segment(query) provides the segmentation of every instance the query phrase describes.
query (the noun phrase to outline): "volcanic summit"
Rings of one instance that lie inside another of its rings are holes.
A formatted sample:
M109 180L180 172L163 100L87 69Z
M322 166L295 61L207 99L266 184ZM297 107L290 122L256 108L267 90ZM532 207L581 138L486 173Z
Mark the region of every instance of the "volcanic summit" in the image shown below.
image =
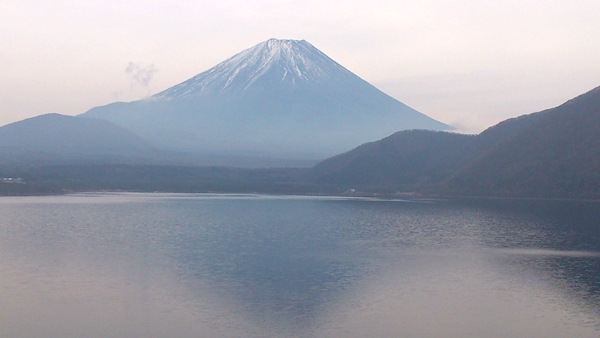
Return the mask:
M132 131L160 147L214 156L302 159L318 159L349 150L363 143L377 140L400 130L413 129L446 130L450 127L424 115L382 92L345 68L304 40L286 40L270 39L235 55L212 68L144 100L129 102L118 102L91 109L82 116L106 119Z

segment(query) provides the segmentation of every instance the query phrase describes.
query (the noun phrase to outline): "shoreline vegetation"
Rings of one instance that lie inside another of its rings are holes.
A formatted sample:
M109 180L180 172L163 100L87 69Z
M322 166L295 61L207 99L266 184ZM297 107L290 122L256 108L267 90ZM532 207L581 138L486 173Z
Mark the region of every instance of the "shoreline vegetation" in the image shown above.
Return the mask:
M480 195L464 195L447 193L441 184L437 189L433 188L411 191L403 191L393 186L363 186L351 187L319 183L311 179L311 169L299 168L249 169L245 168L132 165L58 165L54 166L35 166L7 169L0 169L0 196L38 196L61 195L80 193L185 193L246 194L316 196L355 197L371 197L385 199L444 199L533 200L550 200L599 202L600 197L585 195L575 196L567 194L551 196L537 195L496 195L492 192Z
M239 164L184 162L175 161L171 155L158 156L156 152L147 148L146 153L134 144L127 150L117 142L110 143L111 147L101 147L93 140L84 148L77 137L85 134L78 127L85 118L48 116L33 121L37 129L26 129L23 122L0 128L0 141L7 140L14 143L0 142L0 195L48 195L95 191L159 192L186 193L243 193L349 196L391 196L560 199L600 200L600 86L555 108L507 120L489 128L477 135L415 129L400 131L380 140L363 144L349 151L328 158L311 167L295 168L270 164L247 166ZM57 125L54 129L43 128L45 119L53 120ZM35 135L38 129L44 131L45 138L39 139L22 135ZM54 143L59 135L63 143ZM74 126L63 128L67 122ZM53 145L47 149L40 146Z

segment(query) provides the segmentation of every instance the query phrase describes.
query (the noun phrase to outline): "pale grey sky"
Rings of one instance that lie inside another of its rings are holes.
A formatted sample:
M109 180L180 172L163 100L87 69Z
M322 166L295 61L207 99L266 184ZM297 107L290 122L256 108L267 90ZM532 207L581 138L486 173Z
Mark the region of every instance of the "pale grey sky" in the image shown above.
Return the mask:
M549 108L600 85L600 2L596 0L504 0L390 1L386 0L352 1L275 0L254 2L235 0L205 1L135 1L1 0L0 9L0 125L49 112L76 115L96 106L116 101L131 101L146 97L192 77L240 51L270 38L305 39L347 68L392 96L427 115L453 125L466 132L478 132L504 119Z

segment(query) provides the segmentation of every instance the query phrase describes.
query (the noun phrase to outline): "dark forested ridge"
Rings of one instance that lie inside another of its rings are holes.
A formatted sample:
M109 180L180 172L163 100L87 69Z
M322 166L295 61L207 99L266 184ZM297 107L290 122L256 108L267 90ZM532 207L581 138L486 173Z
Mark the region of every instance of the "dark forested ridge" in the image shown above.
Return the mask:
M475 136L460 135L443 132L419 131L403 131L379 141L363 145L347 153L330 158L314 167L311 178L315 182L355 189L371 189L375 186L405 192L415 192L444 195L465 196L559 198L600 198L600 86L556 108L504 121Z
M220 156L170 151L158 147L128 130L105 120L93 118L68 116L53 113L42 115L16 122L0 127L0 167L17 167L59 165L119 164L171 166L230 166L254 168L259 167L310 167L318 162L314 160L301 160L270 158L262 158L254 155L240 156Z
M550 198L559 197L582 198L600 198L600 86L558 107L534 114L535 120L513 136L502 142L462 169L448 182L443 191L454 194L468 195L515 196L526 196Z
M74 163L31 163L6 165L5 157L0 165L0 195L49 194L78 191L245 192L285 194L368 194L389 195L409 193L420 195L498 197L600 199L600 86L558 107L504 121L477 135L465 135L453 133L419 130L402 131L378 141L364 144L350 151L330 158L309 169L280 168L260 169L191 166L139 163L116 163L96 158L96 162ZM137 149L136 156L143 154L148 145L140 141Z
M312 193L327 193L326 189L304 181L303 177L308 169L296 169L284 168L260 169L189 166L108 164L99 165L88 164L86 165L51 165L14 168L0 168L0 177L11 178L13 182L0 182L0 195L20 195L53 194L76 192L103 191L156 192L178 192L185 193L204 192L227 193L265 193L278 194L295 193L299 194Z
M346 153L333 157L318 164L311 170L311 176L314 182L351 188L364 188L391 187L400 191L412 191L432 188L457 171L468 156L463 151L472 141L474 136L451 133L420 130L411 130L396 133L379 141L366 144Z
M384 187L401 192L440 193L442 189L448 194L447 184L455 175L470 164L531 125L542 115L532 114L504 121L477 135L469 135L421 130L401 131L379 141L365 144L346 153L335 156L316 165L310 172L310 179L317 183L334 185L350 189L371 190Z
M67 116L53 113L38 116L0 127L0 157L2 165L63 164L67 162L87 161L98 162L117 161L121 162L130 161L134 162L147 157L153 157L158 150L149 143L133 133L108 121L98 119Z

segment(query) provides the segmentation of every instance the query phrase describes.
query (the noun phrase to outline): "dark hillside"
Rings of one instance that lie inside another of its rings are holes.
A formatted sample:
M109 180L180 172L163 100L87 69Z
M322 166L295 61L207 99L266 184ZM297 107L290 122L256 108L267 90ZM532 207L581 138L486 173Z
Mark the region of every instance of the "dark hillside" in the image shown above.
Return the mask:
M322 184L332 185L347 189L360 187L383 188L401 191L426 191L438 189L438 185L449 179L476 159L483 156L496 146L510 139L523 130L529 127L541 118L542 114L531 114L507 120L489 128L477 136L452 133L421 130L401 131L379 141L364 144L350 151L325 160L314 167L311 172L311 179Z
M20 149L36 150L52 152L61 152L68 151L72 152L93 151L121 151L136 149L146 149L153 148L150 144L131 132L105 120L89 118L74 117L50 113L6 125L0 128L0 143L2 147Z
M485 130L474 138L473 142L464 150L469 154L466 158L469 162L487 153L500 144L510 139L523 130L528 128L534 124L543 117L544 113L534 113L513 118L503 121Z
M476 136L417 130L400 132L376 142L365 144L351 151L328 159L315 166L311 172L312 180L321 184L335 186L341 189L373 190L428 193L448 195L502 197L577 198L600 198L600 87L555 108L503 121Z
M97 191L163 192L196 193L206 192L225 193L271 193L276 194L299 193L313 193L320 192L319 187L304 183L301 178L307 169L261 169L185 166L107 164L109 165L61 165L35 166L16 168L0 168L0 177L19 178L19 183L4 183L0 180L0 195L26 195Z
M600 198L600 87L591 91L567 102L561 106L533 115L536 119L505 142L500 143L492 150L462 170L448 183L446 191L453 194L466 195L538 197L550 198L557 197L586 198Z
M0 157L2 165L21 164L60 163L78 161L105 162L118 161L125 162L153 156L156 150L152 145L133 133L108 121L98 119L67 116L58 114L45 114L0 127Z
M462 166L466 155L464 151L472 142L474 136L451 133L420 130L412 130L399 132L381 140L363 145L351 151L331 158L320 163L312 169L311 175L315 181L322 184L338 186L346 188L368 187L372 188L379 187L392 188L399 191L411 191L430 188L448 178Z

